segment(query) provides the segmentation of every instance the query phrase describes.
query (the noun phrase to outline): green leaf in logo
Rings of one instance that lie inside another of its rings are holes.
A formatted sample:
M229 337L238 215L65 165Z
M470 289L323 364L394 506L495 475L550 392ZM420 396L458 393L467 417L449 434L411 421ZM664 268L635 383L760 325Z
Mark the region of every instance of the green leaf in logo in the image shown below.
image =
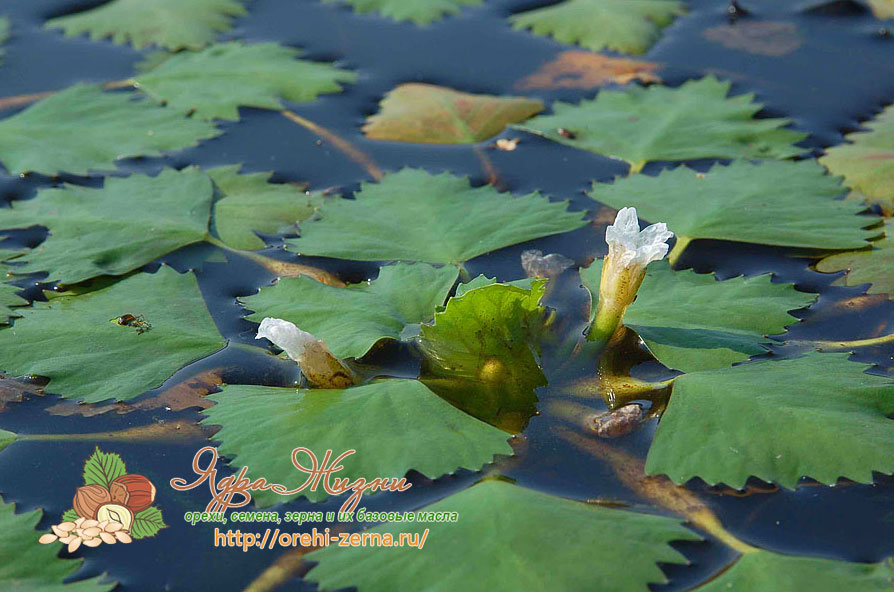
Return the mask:
M117 478L127 473L125 464L120 455L113 453L104 453L97 445L95 450L85 462L83 473L84 483L86 485L98 484L106 488L110 487L112 482Z

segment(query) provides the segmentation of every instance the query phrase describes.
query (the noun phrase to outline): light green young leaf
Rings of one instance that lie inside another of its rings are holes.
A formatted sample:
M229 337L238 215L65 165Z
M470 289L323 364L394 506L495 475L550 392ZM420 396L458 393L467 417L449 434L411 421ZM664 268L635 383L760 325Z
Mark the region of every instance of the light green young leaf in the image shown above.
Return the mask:
M214 190L208 176L196 167L180 171L165 169L155 177L136 175L124 178L108 177L101 189L70 185L42 190L35 199L13 202L11 209L0 211L0 228L25 228L37 225L49 227L50 234L43 243L19 259L26 264L13 268L14 273L49 272L48 281L60 281L65 284L72 284L101 275L123 275L181 247L207 239Z
M187 118L181 110L156 106L152 101L135 99L133 93L103 92L98 85L76 85L40 101L14 116L0 120L0 160L9 172L16 175L32 171L52 176L64 172L80 175L93 171L114 169L116 159L138 156L158 156L167 151L176 151L195 145L200 140L216 137L222 133L210 123L197 118Z
M479 6L483 0L322 0L327 3L336 2L344 2L349 4L353 7L355 12L362 14L373 12L396 21L410 21L418 25L426 25L450 15L456 15L466 6Z
M0 429L0 451L1 451L11 444L17 440L17 434L13 432L5 430Z
M371 480L378 477L401 478L412 468L432 480L461 468L477 471L497 454L512 455L506 434L460 411L441 399L416 380L391 379L345 389L318 389L304 390L259 386L224 386L222 392L208 397L218 403L202 412L208 416L204 423L223 426L214 438L221 442L219 452L233 458L231 464L236 467L249 466L251 474L294 488L305 482L307 476L296 471L290 454L298 443L314 452L320 460L328 449L336 456L352 449L357 452L339 463L345 468L333 477ZM291 496L281 496L268 491L258 492L253 498L259 507L282 503L301 495L318 502L328 497L321 486L317 491L305 491ZM306 465L308 458L299 458Z
M677 17L686 13L685 3L677 0L566 0L559 3L513 15L509 19L515 29L531 29L533 33L552 37L561 43L577 44L596 51L607 49L624 53L643 54L659 40L663 28L672 23Z
M844 177L845 184L855 192L855 197L861 197L870 203L878 204L887 215L894 215L894 105L889 105L874 119L864 124L868 131L861 131L848 134L845 138L848 142L828 149L819 162L828 168L830 172ZM894 8L892 8L892 18L894 18Z
M564 144L628 162L636 173L648 162L661 160L676 161L708 158L785 159L801 154L804 150L793 145L805 138L806 134L782 128L790 122L786 119L753 119L763 105L752 102L753 94L728 97L730 82L720 82L711 75L701 79L688 81L678 88L655 85L648 87L631 86L622 90L601 91L594 100L585 100L576 105L559 102L553 103L553 115L542 115L512 127L535 133Z
M734 564L704 585L698 588L699 592L727 592L731 590L771 590L775 592L840 592L847 589L856 592L890 591L894 573L894 562L890 559L877 563L868 564L817 558L784 555L762 550L755 550L741 556Z
M372 545L349 548L326 547L308 554L307 561L317 562L305 579L318 583L322 591L355 588L360 592L420 592L433 590L522 590L529 592L583 591L622 592L648 589L648 585L668 582L657 563L686 564L686 558L668 544L672 541L701 539L674 519L602 507L556 497L496 480L487 480L424 508L419 512L457 512L458 522L425 522L384 524L368 531L398 539L400 533L428 533L421 549L405 546L385 548ZM463 566L445 570L443 566Z
M328 64L296 59L302 54L299 50L272 43L247 44L235 41L211 46L199 52L180 52L165 60L152 70L138 75L134 80L142 91L178 110L186 111L195 110L196 116L207 119L239 120L238 106L278 110L283 108L282 100L301 102L314 101L320 94L341 92L343 83L356 82L356 74L336 68Z
M490 185L473 188L466 177L457 177L446 173L435 175L416 169L405 169L386 175L380 183L363 183L354 200L336 200L321 207L319 219L310 219L301 225L301 238L286 240L289 249L302 254L368 261L394 260L457 264L493 250L549 235L576 229L587 224L581 213L566 211L567 202L552 202L536 193L518 197L500 193Z
M64 583L68 579L81 567L82 560L61 559L57 556L63 544L57 542L46 545L39 544L38 539L43 533L35 530L36 525L40 522L42 514L41 510L16 514L14 504L4 502L0 498L0 530L4 533L0 540L0 588L12 592L106 592L117 586L117 582L99 583L105 578L105 574L88 579Z
M789 488L795 487L799 478L807 476L825 484L834 484L841 477L861 483L872 483L873 471L894 474L894 421L888 417L894 412L894 379L865 373L869 365L848 361L848 353L824 354L814 352L795 359L755 362L723 369L685 374L675 379L669 405L663 415L647 458L647 474L666 474L676 483L681 484L696 476L711 484L723 483L734 488L742 488L750 476ZM773 437L755 437L755 425Z
M508 124L522 121L542 111L543 105L541 100L467 93L436 85L417 83L406 83L400 85L385 95L380 104L380 111L368 118L363 130L366 136L373 139L409 142L444 144L481 142L502 132Z
M436 307L443 305L459 273L455 267L436 268L426 264L418 263L414 265L398 264L382 267L377 279L343 288L331 287L305 277L280 279L273 287L261 289L259 294L239 299L245 306L255 312L246 318L258 322L267 317L285 319L326 342L331 352L338 358L361 358L381 339L389 338L398 340L411 326L430 321L434 315Z
M186 364L209 355L225 345L206 307L193 274L182 274L163 266L156 274L138 274L98 290L77 295L64 295L20 309L21 319L17 319L12 328L0 331L0 365L11 375L33 374L50 378L48 392L92 402L109 399L128 400L158 386ZM136 327L118 325L115 319L124 314L140 315L152 326L141 334Z
M534 388L546 385L546 379L533 353L543 328L545 309L539 304L545 290L546 280L535 280L529 290L506 284L493 284L469 290L449 300L445 309L435 314L434 325L422 325L420 345L425 355L422 368L422 380L434 391L460 409L484 421L513 433L521 432L536 411L537 397Z
M697 274L690 270L673 271L665 261L650 264L636 299L626 312L623 323L638 333L655 357L667 367L687 372L723 368L767 351L763 344L771 342L767 336L784 332L788 325L799 321L787 312L809 306L815 302L817 295L797 292L791 284L772 283L769 274L746 278L741 276L717 282L713 274ZM591 317L595 315L595 304L599 289L602 260L597 260L589 267L580 271L581 279L591 296Z
M871 250L849 252L832 255L823 259L817 263L816 270L823 272L834 272L848 270L848 274L834 283L840 285L857 286L863 284L871 284L866 292L871 294L878 293L888 294L890 299L894 299L894 219L885 219L885 237L871 243Z
M848 249L868 246L868 239L880 234L880 230L865 230L880 220L875 216L856 216L866 207L853 201L831 199L843 192L838 178L828 175L814 161L749 163L736 161L727 166L717 164L704 174L682 167L663 171L657 176L638 175L618 180L612 184L594 184L589 196L614 208L635 206L641 218L655 222L666 222L669 229L675 233L677 241L669 259L674 262L693 239L713 239L816 249Z
M152 537L156 536L159 531L169 526L163 520L161 509L153 506L146 509L135 515L131 531L131 534L134 540Z
M223 195L214 205L214 224L218 237L229 246L235 249L255 250L265 248L265 243L256 233L272 234L297 232L296 224L313 214L322 203L322 199L316 195L309 195L302 188L292 184L268 183L272 173L259 173L239 174L240 164L209 169L208 174Z
M243 0L112 0L94 8L73 14L51 19L44 24L48 29L62 28L68 38L87 33L93 41L111 37L114 43L121 44L131 43L138 50L154 44L175 51L181 49L198 49L214 41L218 34L231 29L233 18L247 14Z
M85 461L83 473L84 483L86 485L96 484L106 488L109 488L114 480L126 474L127 474L126 465L120 455L116 453L104 453L97 445L94 451L89 458Z

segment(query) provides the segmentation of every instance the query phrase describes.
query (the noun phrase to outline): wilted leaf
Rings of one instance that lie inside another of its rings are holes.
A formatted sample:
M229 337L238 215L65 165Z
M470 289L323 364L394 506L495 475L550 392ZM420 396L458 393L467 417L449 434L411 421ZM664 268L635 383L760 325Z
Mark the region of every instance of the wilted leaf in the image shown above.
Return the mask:
M63 544L57 542L46 545L39 544L38 539L43 533L35 530L36 525L40 522L42 514L41 510L16 514L14 504L4 502L0 498L0 529L4 533L0 540L0 587L11 592L93 592L108 591L117 586L117 582L99 583L105 578L105 574L88 579L66 583L81 566L82 560L61 559L57 556Z
M436 268L421 262L413 265L399 264L382 267L377 279L370 282L350 285L346 288L331 287L307 278L282 278L271 288L263 288L258 295L241 298L244 305L255 312L248 319L259 322L266 317L280 318L292 322L302 329L327 342L331 352L339 358L361 358L381 339L389 338L397 340L404 338L407 331L418 332L418 324L432 320L436 307L442 306L459 274L455 267Z
M22 378L11 378L0 374L0 413L7 409L8 403L24 402L25 395L42 395L43 384Z
M676 243L670 257L673 262L693 239L712 239L819 249L847 249L868 246L868 240L881 231L865 229L880 221L876 216L857 216L866 206L852 201L831 199L844 191L837 177L827 175L821 166L810 160L797 162L765 162L759 165L737 160L727 166L717 164L703 175L685 167L662 171L657 177L639 175L617 180L612 184L594 184L589 196L614 208L635 206L641 218L654 222L663 221L676 235Z
M130 93L104 92L96 85L76 85L40 101L14 116L0 120L0 159L12 175L32 171L54 176L62 171L84 176L90 171L114 169L117 159L138 156L159 156L164 151L177 151L194 145L200 140L214 137L223 133L210 123L196 118L187 118L181 110L156 106L149 100L138 100Z
M155 274L137 274L105 288L75 296L61 296L21 309L22 318L15 321L13 327L0 332L0 366L13 375L33 374L50 378L49 392L93 402L109 399L128 400L158 386L183 366L222 348L225 344L205 306L195 278L192 274L179 274L170 268L163 267ZM151 327L140 334L138 327L119 325L115 319L124 314L140 315Z
M643 54L660 38L662 29L672 23L675 18L685 13L685 3L674 0L566 0L557 4L520 13L509 17L514 29L531 29L534 34L551 36L561 43L578 44L592 50L609 49L624 53Z
M466 6L479 6L483 0L322 0L326 2L342 2L350 4L356 12L361 14L374 12L397 21L410 21L418 25L425 25L443 18L448 15L458 14Z
M745 51L752 54L774 57L786 55L798 49L803 42L794 23L766 21L758 21L754 22L738 20L730 24L714 26L703 31L703 36L710 41L720 44L730 49Z
M623 84L636 80L646 83L660 83L660 79L655 73L660 65L656 63L602 55L586 51L569 50L560 53L556 58L540 67L537 71L516 83L515 87L521 90L566 88L589 89L612 83Z
M752 102L752 94L727 97L731 84L709 76L701 79L689 81L677 88L654 85L646 88L635 86L622 90L600 92L595 99L583 101L576 105L560 102L553 103L553 114L538 116L523 124L513 126L567 145L627 161L634 172L639 171L645 163L658 160L676 161L706 158L746 158L750 159L789 158L805 152L792 144L805 138L806 134L781 128L790 122L786 119L753 119L763 105Z
M214 226L220 239L232 248L254 250L265 248L265 242L255 233L273 234L298 232L296 224L311 215L323 203L319 196L309 194L300 187L290 184L268 183L272 173L260 173L238 174L240 164L209 169L208 174L223 195L214 205Z
M430 388L459 408L484 421L513 433L521 432L536 411L537 397L534 388L546 385L546 379L532 351L543 329L545 310L540 304L545 288L546 281L535 280L530 290L506 284L493 284L468 290L448 301L446 309L436 314L434 325L422 325L420 345L425 354L421 378Z
M381 100L379 113L369 117L363 129L366 136L373 139L423 143L473 143L483 141L500 133L507 125L527 119L543 110L543 104L535 99L470 94L439 86L417 83L400 84Z
M817 271L826 272L848 271L845 277L835 282L840 285L857 286L863 284L871 284L866 293L877 293L888 294L890 299L894 299L894 221L888 218L885 222L885 237L872 243L872 249L832 255L818 262L816 266Z
M313 552L305 557L316 564L304 579L318 583L321 590L355 588L360 592L419 592L432 590L434 581L443 590L523 590L527 592L585 591L620 592L648 589L648 585L668 582L657 564L686 564L686 558L667 543L677 540L700 540L698 535L686 529L676 519L600 507L545 494L500 481L490 479L419 510L423 512L457 512L458 522L417 522L384 524L371 529L370 533L391 534L396 541L401 533L428 533L421 550L408 546L385 548L374 545L341 549L334 545ZM445 570L443 566L463 566Z
M861 483L872 483L873 472L894 473L894 421L888 417L894 412L894 380L888 377L866 374L869 365L848 361L849 354L823 354L814 352L795 359L755 362L723 369L685 374L675 379L669 405L663 415L647 459L647 474L668 474L674 482L681 484L696 476L711 484L724 483L734 488L742 488L750 475L792 489L801 477L810 477L824 484L834 484L841 477ZM755 437L755 425L773 437Z
M186 111L193 110L201 118L239 120L238 106L278 110L283 107L282 100L297 102L313 101L319 94L341 92L343 83L353 83L356 79L356 74L336 68L328 64L296 59L302 54L299 50L270 43L248 44L234 41L211 46L199 52L180 52L163 61L156 67L135 77L135 82L142 91L178 110Z
M650 264L636 299L624 316L624 324L637 332L657 359L667 367L687 372L721 368L746 360L751 356L767 352L763 345L770 342L767 336L784 332L787 325L799 321L787 311L809 306L817 299L816 295L796 291L791 284L772 283L769 274L746 278L741 276L717 282L713 274L697 274L690 270L673 271L665 261ZM591 316L595 314L595 303L599 288L602 260L597 260L588 268L581 270L581 280L591 295Z
M298 445L308 448L321 460L327 450L332 450L334 457L352 449L357 452L339 463L345 468L334 476L354 480L358 478L403 477L411 468L433 479L462 468L477 471L497 454L512 455L506 434L463 413L441 399L416 380L392 379L346 389L320 389L304 390L259 386L226 386L221 393L208 396L218 404L204 411L207 417L204 423L223 426L215 439L220 441L219 453L235 458L231 464L237 467L248 466L250 474L293 488L300 486L309 477L295 470L290 453ZM259 506L268 506L301 496L317 502L327 498L321 486L316 492L305 490L290 497L268 492L259 492L253 497ZM306 466L308 458L298 458Z
M68 37L88 33L91 39L98 40L111 37L113 42L119 44L131 43L138 50L154 44L171 50L186 49L197 49L214 41L218 34L231 28L233 18L247 14L242 0L112 0L94 8L73 14L51 19L44 25L48 28L61 28Z
M102 275L122 275L180 247L204 240L207 236L213 196L212 184L207 175L196 167L179 171L165 169L155 177L136 175L124 178L108 177L101 189L71 185L41 190L36 198L25 201L14 201L11 208L0 213L0 228L25 228L38 225L48 227L51 233L43 243L19 259L26 264L13 268L19 274L43 271L50 273L47 280L71 284Z
M457 264L493 250L545 236L576 229L586 224L581 212L566 211L567 202L553 203L536 193L518 197L500 193L490 185L472 188L468 179L447 174L433 175L418 169L404 169L385 176L381 183L363 183L354 200L340 199L326 204L319 212L319 219L312 218L301 225L301 238L286 240L289 250L304 254L367 261L399 260Z
M864 124L868 131L853 132L845 137L848 143L829 148L826 154L818 160L833 173L844 176L845 184L870 203L877 203L887 215L894 215L894 105L890 105L874 119Z
M756 549L739 557L733 565L723 571L715 578L698 588L699 592L726 592L730 590L772 590L776 592L839 592L843 590L853 590L859 592L882 592L890 589L894 574L894 564L891 559L876 563L855 563L821 558L803 557L784 555L760 549Z

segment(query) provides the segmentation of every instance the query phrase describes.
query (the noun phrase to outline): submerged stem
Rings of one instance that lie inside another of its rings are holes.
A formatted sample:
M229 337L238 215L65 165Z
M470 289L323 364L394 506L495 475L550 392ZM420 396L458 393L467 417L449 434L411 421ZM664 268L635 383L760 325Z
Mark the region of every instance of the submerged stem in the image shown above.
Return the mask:
M811 344L817 349L826 351L847 350L855 348L867 347L889 343L894 343L894 333L887 335L871 338L847 341L822 340L816 341L801 341L801 343Z
M12 96L0 98L0 109L3 109L30 104L51 96L56 94L61 91L44 91L35 93ZM102 84L103 89L110 90L125 88L135 86L135 81L132 79L123 79L123 80L108 82Z
M253 251L234 249L215 237L209 235L205 241L225 251L250 259L280 277L296 277L305 276L324 284L336 287L345 287L346 283L331 272L315 267L293 262L279 260Z
M384 173L367 154L356 148L349 142L328 129L313 122L289 110L282 110L281 113L286 118L310 131L330 143L356 163L360 164L370 175L374 180L379 181L384 177Z

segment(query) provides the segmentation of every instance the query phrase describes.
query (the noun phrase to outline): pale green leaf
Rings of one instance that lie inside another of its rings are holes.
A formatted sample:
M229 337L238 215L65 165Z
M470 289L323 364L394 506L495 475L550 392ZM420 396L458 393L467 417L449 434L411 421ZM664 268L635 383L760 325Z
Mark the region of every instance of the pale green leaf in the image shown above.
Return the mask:
M809 477L825 484L834 484L841 477L861 483L872 483L873 472L894 473L894 421L887 416L894 414L894 379L865 373L869 365L849 361L847 353L824 354L813 352L797 358L777 361L759 361L723 369L685 374L675 379L669 405L662 416L647 459L646 469L648 474L665 474L680 485L697 476L709 484L723 483L734 488L742 488L751 476L792 489L801 477Z
M158 386L186 364L209 355L225 345L205 305L193 274L182 274L163 266L156 274L138 274L104 288L83 294L59 296L19 310L21 316L10 329L0 331L0 366L11 375L36 375L51 378L46 392L93 402L109 399L128 400ZM141 333L137 327L119 325L115 319L126 314L141 316L152 327Z
M1 429L0 430L0 451L1 451L11 444L17 440L17 434L13 432Z
M857 286L863 284L871 284L866 292L871 294L878 293L888 294L890 299L894 299L894 220L885 219L885 238L871 243L872 249L836 254L825 258L817 263L816 270L823 272L834 272L847 270L845 277L835 282L840 285Z
M456 15L466 6L479 6L483 0L322 0L326 2L344 2L350 4L357 13L363 14L373 12L396 21L410 21L418 25L426 25L450 15Z
M62 172L84 175L91 171L114 169L116 159L138 156L158 156L167 151L175 151L196 145L199 140L215 137L223 133L210 123L197 118L186 118L182 110L160 107L145 99L137 99L132 93L104 92L96 85L77 85L42 100L19 113L0 121L0 160L12 175L33 171L52 176Z
M767 351L763 345L770 342L767 336L784 332L787 326L799 321L787 312L809 306L816 301L816 295L796 291L791 284L772 283L770 276L740 277L719 281L711 274L697 274L690 270L674 271L663 261L650 264L636 298L625 314L623 323L637 332L657 359L667 367L688 372L726 367ZM591 317L595 315L595 304L599 289L602 260L596 260L590 267L581 270L581 280L591 295Z
M458 522L416 522L383 524L368 532L392 535L396 541L401 533L427 533L423 548L366 546L340 548L334 545L310 553L306 560L318 563L305 578L319 584L321 591L355 588L360 592L429 592L433 590L521 590L528 592L627 592L648 589L648 584L662 584L668 581L657 564L687 564L686 558L668 544L672 541L701 539L675 519L601 507L556 497L496 480L487 480L424 508L418 512L457 512Z
M332 477L371 480L378 477L401 478L412 468L432 480L461 468L477 471L497 454L512 455L506 434L460 411L441 399L416 380L392 379L346 389L318 389L304 390L259 386L225 386L221 393L208 396L218 404L204 411L208 418L205 423L223 426L214 438L220 442L219 453L233 458L231 464L236 467L248 466L251 474L294 489L304 483L308 476L295 470L290 453L298 445L309 448L321 461L328 449L333 451L333 458L351 449L357 452L339 463L345 468ZM299 496L306 496L313 501L322 501L328 496L321 486L317 491L303 490L300 494L282 496L269 492L257 492L253 499L261 506L282 503ZM304 466L311 462L306 458L299 458Z
M506 282L498 282L496 278L489 278L482 273L468 282L458 284L456 291L456 297L461 297L467 292L477 288L498 283L519 287L524 290L529 290L533 287L534 278L524 278L517 280Z
M241 298L244 305L255 312L247 318L259 322L266 317L285 319L326 342L334 356L361 358L380 340L387 338L398 340L409 327L432 320L436 307L443 305L459 273L455 267L436 268L423 263L411 264L397 264L381 268L378 278L370 282L350 285L346 288L331 287L305 277L280 279L273 287L262 289L258 295Z
M704 585L698 588L699 592L731 592L761 590L776 592L840 592L845 589L854 592L877 592L890 591L894 580L894 562L890 559L877 563L858 563L819 558L783 555L763 550L755 550L745 554L736 560L734 564Z
M214 41L218 34L231 29L233 18L247 14L242 0L112 0L94 8L73 14L51 19L44 25L48 28L60 28L70 37L88 33L91 39L98 40L111 37L113 42L119 44L131 43L138 50L154 44L171 50L186 49L197 49Z
M108 489L114 480L126 474L127 474L126 465L120 455L116 453L105 453L97 445L95 450L85 462L83 472L84 484L87 485L97 484ZM94 518L91 516L85 516L85 518Z
M490 185L473 188L466 177L457 177L446 173L435 175L416 169L404 169L399 172L386 175L380 183L364 183L353 200L343 199L328 203L319 211L319 219L310 219L301 225L301 238L286 240L290 250L306 255L314 255L366 261L395 260L458 264L493 250L545 236L576 229L587 224L581 213L566 211L567 202L554 203L536 193L518 197L500 193Z
M229 42L211 46L199 52L180 52L165 60L153 69L135 77L135 82L142 91L178 110L194 110L198 118L239 120L239 106L278 110L283 108L282 100L297 102L313 101L319 94L340 92L343 84L356 81L356 74L336 68L328 64L296 59L302 54L299 50L271 43L245 44L241 42Z
M513 15L509 19L515 29L531 29L534 34L550 36L563 43L576 44L596 51L608 49L624 53L643 54L659 40L663 28L672 23L676 17L686 13L685 2L674 0L565 0L565 1Z
M865 230L879 221L877 217L856 215L866 207L853 201L831 199L843 192L838 178L825 174L823 168L812 161L751 163L736 161L727 166L717 164L704 174L682 167L663 171L657 176L637 175L608 184L594 184L589 196L616 209L628 206L636 207L640 218L654 222L666 222L669 229L675 233L677 242L671 254L672 262L694 239L712 239L818 249L847 249L868 246L868 239L879 234L880 230Z
M366 136L373 139L409 142L445 144L481 142L502 132L507 125L525 120L543 110L543 105L539 100L533 99L465 93L448 88L423 83L404 83L387 93L380 104L380 111L368 118L363 130Z
M183 246L202 241L206 238L213 197L213 188L208 176L196 167L179 171L165 169L156 176L133 175L125 178L109 177L101 189L70 185L42 190L35 199L12 202L12 209L0 210L0 228L25 228L37 225L49 227L50 234L42 244L17 260L26 263L13 269L15 273L49 272L48 280L71 284L102 275L123 275Z
M819 161L833 173L844 177L845 184L855 191L855 195L863 198L870 203L878 203L888 216L894 214L894 105L890 105L874 119L864 124L867 130L851 133L846 136L847 143L829 148ZM892 18L894 18L894 4L892 4Z
M731 84L709 76L689 81L677 88L655 85L648 87L631 86L622 90L603 90L592 100L585 100L576 105L559 102L553 103L553 114L539 116L513 127L535 133L567 145L626 161L638 172L646 162L663 160L674 161L709 158L741 158L754 159L789 158L805 152L792 144L805 138L806 134L782 128L790 122L786 119L753 119L762 106L754 102L751 94L727 97Z
M64 583L75 574L82 564L82 560L63 559L58 557L62 544L57 542L46 545L38 544L38 539L44 532L36 531L35 526L40 522L42 514L41 510L16 514L14 504L4 502L0 498L0 531L4 532L0 540L0 587L6 592L105 592L117 586L115 582L99 583L105 578L105 574L88 579Z

